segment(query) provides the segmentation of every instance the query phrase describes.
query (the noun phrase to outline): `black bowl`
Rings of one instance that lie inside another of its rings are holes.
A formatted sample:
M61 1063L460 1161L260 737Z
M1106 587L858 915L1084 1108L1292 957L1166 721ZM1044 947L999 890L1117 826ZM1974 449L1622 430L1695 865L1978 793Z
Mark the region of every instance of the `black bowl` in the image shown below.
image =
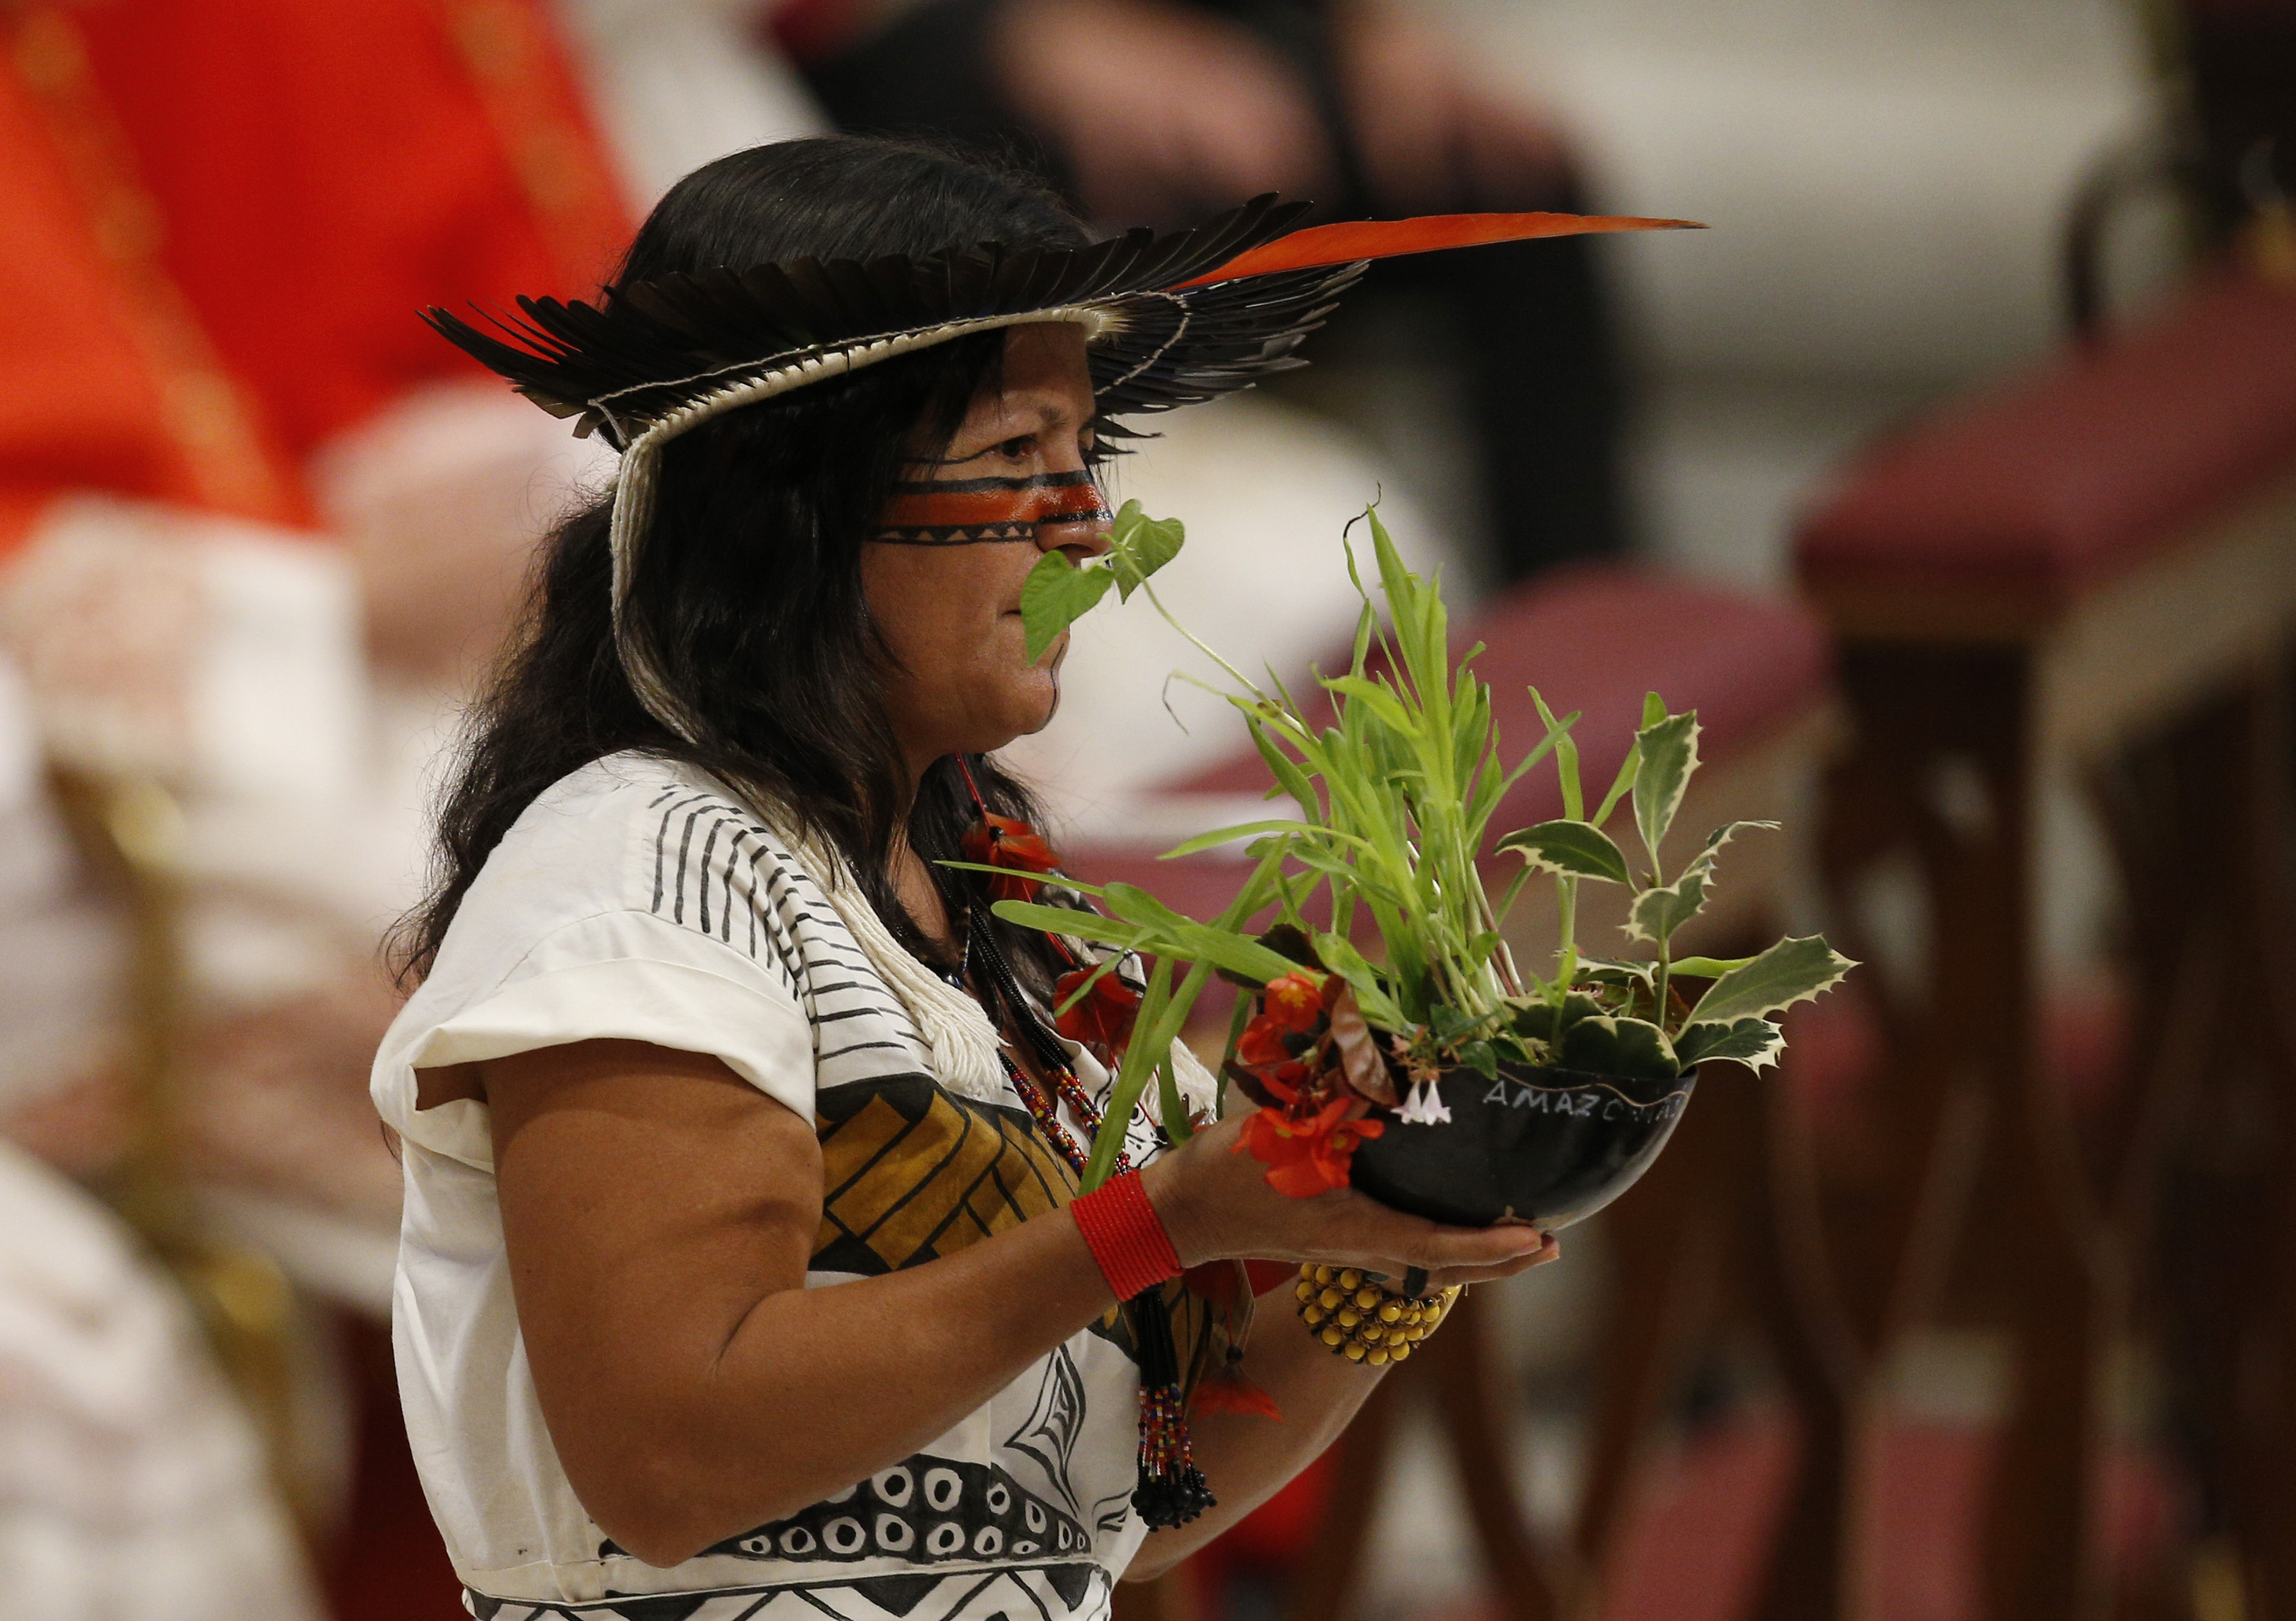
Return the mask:
M1468 1068L1446 1069L1437 1085L1452 1119L1441 1125L1405 1124L1392 1110L1374 1110L1386 1127L1380 1136L1362 1141L1352 1158L1352 1186L1391 1208L1455 1225L1484 1227L1504 1220L1522 1221L1549 1232L1577 1222L1609 1203L1643 1175L1666 1144L1695 1085L1694 1071L1671 1080L1636 1080L1552 1068L1503 1067L1496 1081Z

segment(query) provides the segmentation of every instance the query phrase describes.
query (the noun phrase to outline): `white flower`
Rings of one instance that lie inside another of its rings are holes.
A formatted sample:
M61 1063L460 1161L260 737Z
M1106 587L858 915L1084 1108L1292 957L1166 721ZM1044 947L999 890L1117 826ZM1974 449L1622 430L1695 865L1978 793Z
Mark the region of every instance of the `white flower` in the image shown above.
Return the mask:
M1408 1098L1397 1114L1401 1123L1429 1126L1450 1123L1452 1116L1432 1081L1423 1079L1414 1084Z

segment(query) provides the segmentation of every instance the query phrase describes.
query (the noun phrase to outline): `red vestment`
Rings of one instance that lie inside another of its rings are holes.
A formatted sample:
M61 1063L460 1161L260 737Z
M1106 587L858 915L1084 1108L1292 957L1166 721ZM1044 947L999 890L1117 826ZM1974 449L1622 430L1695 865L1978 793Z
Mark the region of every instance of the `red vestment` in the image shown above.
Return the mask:
M161 221L87 76L70 14L32 7L0 19L0 558L15 549L50 500L71 489L100 490L279 522L302 515L302 497L250 402L222 363L158 256Z
M261 397L291 453L299 458L421 384L482 373L415 319L425 305L507 307L516 292L588 295L611 270L630 231L613 177L552 27L535 0L104 0L78 12L94 77L117 114L168 226L162 258L231 368Z

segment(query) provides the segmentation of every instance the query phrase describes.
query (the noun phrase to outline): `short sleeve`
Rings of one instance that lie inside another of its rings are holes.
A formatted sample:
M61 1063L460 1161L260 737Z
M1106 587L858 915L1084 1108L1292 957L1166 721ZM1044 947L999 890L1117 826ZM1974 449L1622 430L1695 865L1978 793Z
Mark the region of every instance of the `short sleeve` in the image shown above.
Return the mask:
M453 1102L418 1112L414 1107L414 1070L490 1060L586 1040L627 1039L718 1058L744 1080L811 1123L815 1100L815 1059L810 1022L787 986L759 964L709 938L644 913L624 911L588 917L548 934L492 992L417 1029L393 1032L406 1044L399 1053L385 1048L390 1074L378 1076L377 1100L389 1121L412 1142L482 1168L492 1168L491 1136L482 1104Z

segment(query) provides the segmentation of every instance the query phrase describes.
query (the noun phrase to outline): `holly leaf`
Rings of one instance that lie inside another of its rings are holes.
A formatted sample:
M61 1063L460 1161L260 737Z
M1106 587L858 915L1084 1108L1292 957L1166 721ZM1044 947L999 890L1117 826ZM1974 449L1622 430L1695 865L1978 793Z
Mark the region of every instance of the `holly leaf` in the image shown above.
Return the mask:
M1682 1067L1666 1036L1657 1026L1643 1019L1605 1015L1582 1019L1568 1027L1555 1050L1558 1067L1599 1075L1641 1079L1676 1079Z
M1646 995L1654 991L1655 963L1616 961L1589 957L1581 960L1580 968L1583 978L1596 983L1626 987L1640 987Z
M1041 659L1059 635L1099 602L1117 577L1110 567L1099 565L1077 566L1059 551L1045 553L1023 582L1021 604L1026 639L1026 656L1032 665Z
M1714 830L1709 836L1697 856L1693 857L1687 869L1710 874L1718 860L1720 848L1740 831L1759 830L1775 831L1780 827L1779 822L1765 820L1742 820L1732 822Z
M1178 554L1185 542L1185 527L1179 520L1159 520L1147 517L1138 499L1127 500L1114 518L1108 566L1119 588L1120 600L1128 601L1134 591Z
M1732 969L1716 979L1692 1011L1687 1023L1716 1022L1734 1025L1741 1019L1781 1011L1799 1002L1810 999L1839 982L1857 963L1833 951L1820 936L1782 940L1742 966Z
M1544 999L1525 1004L1509 1004L1516 1008L1510 1021L1511 1028L1520 1036L1551 1043L1555 1037L1559 1010ZM1565 1033L1574 1022L1602 1014L1602 1005L1586 994L1573 990L1566 995L1559 1012L1560 1022Z
M1622 884L1631 881L1626 857L1612 839L1587 822L1561 818L1507 834L1497 842L1496 849L1521 854L1533 869Z
M1674 1038L1675 1052L1685 1068L1705 1061L1718 1060L1736 1061L1757 1072L1774 1064L1785 1047L1783 1031L1765 1019L1750 1017L1729 1023L1712 1021L1688 1023Z
M1698 766L1697 741L1700 730L1694 711L1685 711L1645 725L1637 734L1638 768L1631 791L1636 821L1653 868L1659 864L1660 846L1682 803L1690 777Z
M1671 962L1670 974L1676 980L1685 977L1709 979L1717 978L1751 962L1753 958L1721 959L1698 955L1676 958ZM1642 981L1646 987L1652 983L1646 971Z
M1672 884L1644 890L1635 896L1628 921L1621 927L1629 937L1656 942L1665 941L1702 910L1706 897L1706 869L1694 864Z

